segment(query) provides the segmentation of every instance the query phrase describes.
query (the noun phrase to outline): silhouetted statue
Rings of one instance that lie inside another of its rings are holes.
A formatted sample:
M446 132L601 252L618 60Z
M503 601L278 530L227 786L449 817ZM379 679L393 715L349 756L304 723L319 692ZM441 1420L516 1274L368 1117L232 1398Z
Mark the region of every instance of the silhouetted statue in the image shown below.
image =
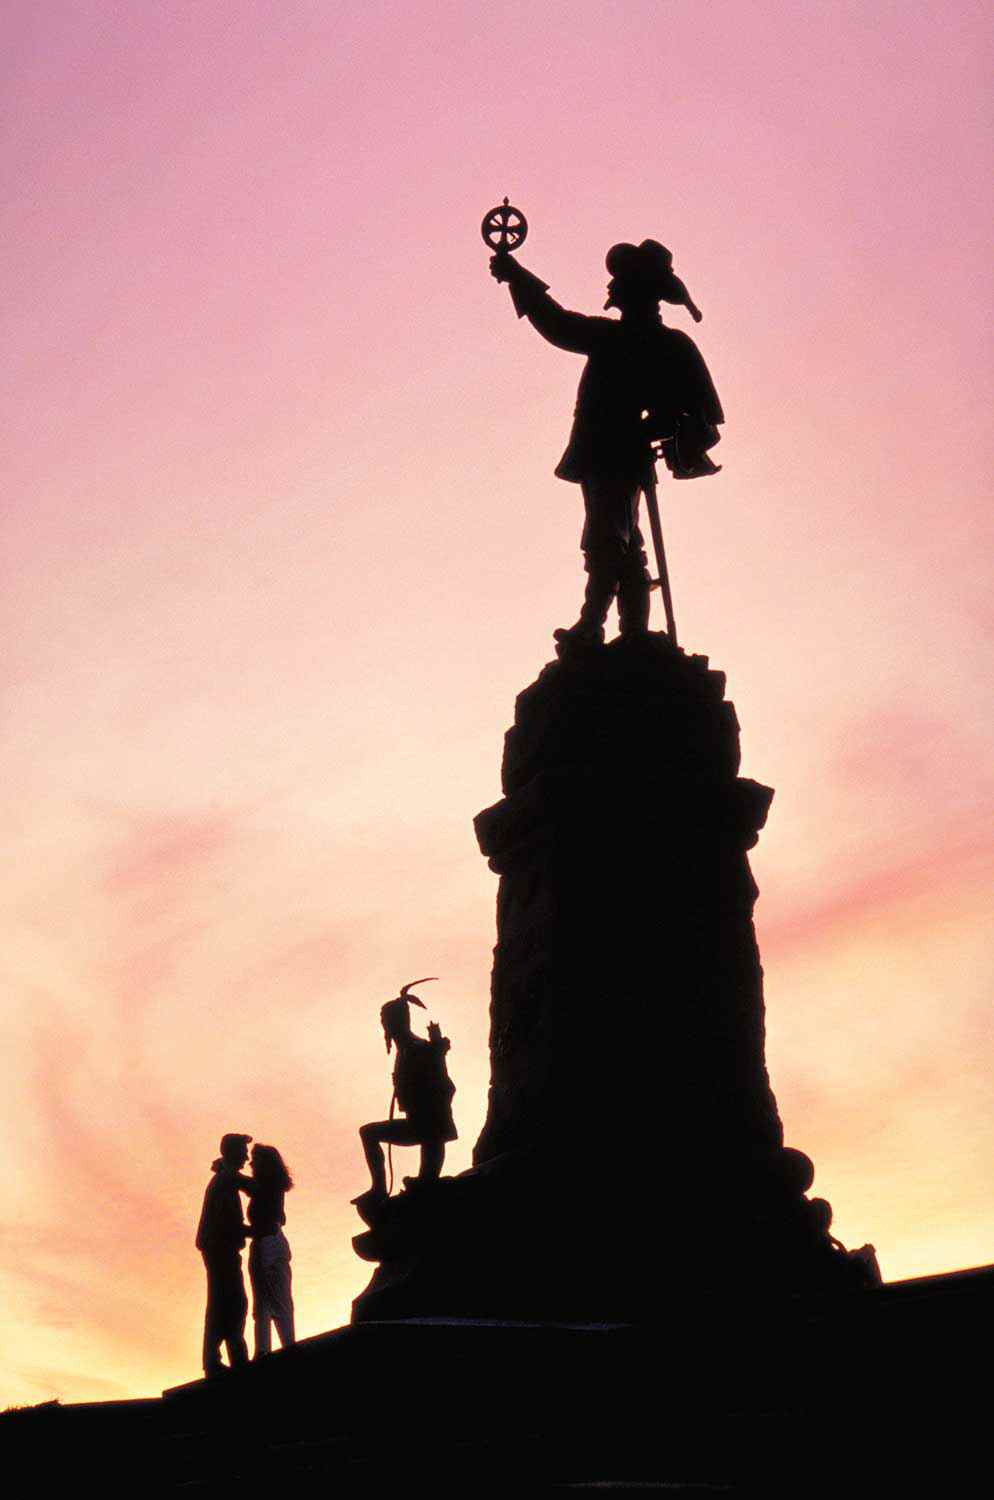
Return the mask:
M212 1178L205 1192L196 1238L196 1246L203 1256L207 1278L207 1296L203 1348L203 1370L208 1378L218 1375L224 1369L220 1345L225 1344L230 1365L234 1367L246 1363L248 1355L244 1332L248 1306L242 1271L241 1253L246 1237L239 1192L241 1180L239 1174L247 1159L248 1134L228 1133L220 1141L220 1156L212 1165Z
M283 1349L295 1343L294 1308L292 1294L291 1252L283 1227L286 1221L284 1202L286 1193L293 1188L293 1180L279 1151L274 1146L258 1143L252 1146L251 1159L252 1176L239 1176L239 1188L248 1194L249 1275L253 1294L254 1358L271 1351L271 1330L274 1321Z
M451 1105L455 1088L448 1076L446 1058L451 1044L435 1023L429 1023L427 1040L412 1033L409 1006L426 1007L418 997L409 993L414 984L428 982L422 979L403 986L398 996L381 1007L381 1019L388 1053L396 1046L396 1058L393 1074L394 1091L389 1120L367 1123L359 1131L372 1180L371 1190L356 1202L361 1205L388 1196L383 1144L406 1146L420 1145L420 1169L416 1180L420 1183L437 1181L444 1162L446 1143L457 1138ZM403 1119L394 1118L395 1104L405 1114Z
M495 279L508 283L516 312L558 348L589 356L579 386L571 438L556 471L557 477L581 484L586 516L581 542L588 578L580 619L571 629L554 632L559 642L596 643L603 641L605 618L616 595L622 635L648 630L650 581L638 518L640 493L653 483L654 444L675 478L701 477L719 471L707 454L719 438L717 427L724 419L717 393L699 350L688 336L661 323L659 301L685 305L697 321L701 316L682 282L673 273L671 252L653 239L639 244L615 244L605 261L611 277L605 309L617 308L620 320L565 311L549 294L547 284L518 264L508 249L499 249L489 262ZM527 228L521 215L502 239L488 221L517 212L506 205L484 220L484 237L490 244L520 243ZM661 580L666 560L660 555Z
M833 1219L832 1205L822 1197L807 1200L807 1231L824 1256L842 1264L846 1269L846 1278L854 1287L871 1288L883 1283L874 1245L868 1243L852 1251L830 1232Z

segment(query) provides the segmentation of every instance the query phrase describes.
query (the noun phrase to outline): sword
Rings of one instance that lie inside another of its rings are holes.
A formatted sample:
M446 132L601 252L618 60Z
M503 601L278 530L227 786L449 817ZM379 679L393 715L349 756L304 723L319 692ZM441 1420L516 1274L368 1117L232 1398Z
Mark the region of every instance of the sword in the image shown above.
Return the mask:
M651 461L647 465L646 475L642 487L648 513L658 574L657 578L650 581L650 588L660 588L666 619L666 630L675 648L678 643L672 597L662 533L657 495L655 464Z

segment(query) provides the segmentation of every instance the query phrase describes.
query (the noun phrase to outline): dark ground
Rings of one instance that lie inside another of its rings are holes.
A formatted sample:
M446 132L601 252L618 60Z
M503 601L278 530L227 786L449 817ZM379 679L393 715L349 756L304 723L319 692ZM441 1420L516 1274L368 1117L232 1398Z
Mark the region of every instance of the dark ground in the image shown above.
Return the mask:
M655 1492L673 1496L890 1496L922 1492L947 1498L981 1492L965 1476L984 1467L989 1416L985 1357L994 1306L994 1266L828 1298L732 1308L713 1301L674 1306L673 1316L653 1327L431 1321L364 1324L317 1336L216 1383L193 1382L150 1401L40 1405L0 1416L4 1473L29 1477L9 1493L47 1493L84 1484L100 1495L380 1495L390 1490L450 1496Z

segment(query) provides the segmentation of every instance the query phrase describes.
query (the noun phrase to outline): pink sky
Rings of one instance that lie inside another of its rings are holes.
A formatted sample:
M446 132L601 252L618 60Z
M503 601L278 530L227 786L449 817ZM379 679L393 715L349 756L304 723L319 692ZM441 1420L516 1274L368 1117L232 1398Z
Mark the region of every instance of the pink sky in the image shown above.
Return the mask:
M993 1260L990 891L994 850L989 587L989 46L980 3L714 3L380 3L13 1L0 20L5 208L3 342L3 869L5 1004L0 1142L7 1170L0 1288L6 1312L0 1400L145 1394L197 1374L203 1278L192 1231L218 1135L239 1128L282 1147L299 1181L288 1205L301 1333L339 1324L368 1275L349 1247L363 1171L354 1130L390 1099L377 1007L417 973L443 976L424 996L452 1039L461 1168L482 1122L488 1069L486 1016L496 883L474 845L471 816L497 798L501 738L518 692L551 656L551 629L574 618L581 588L578 492L551 477L564 440L580 362L541 344L489 277L478 221L507 192L530 216L526 262L571 306L600 310L606 248L619 238L662 238L705 316L696 333L728 413L719 479L662 493L682 641L725 670L743 727L744 770L778 790L754 863L767 990L770 1068L790 1142L811 1153L843 1239L874 1242L891 1279Z

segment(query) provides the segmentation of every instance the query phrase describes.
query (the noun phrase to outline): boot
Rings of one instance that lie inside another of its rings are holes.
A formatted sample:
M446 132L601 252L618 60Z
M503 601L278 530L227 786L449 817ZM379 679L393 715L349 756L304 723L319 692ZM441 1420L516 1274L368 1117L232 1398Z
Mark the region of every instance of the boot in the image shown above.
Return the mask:
M608 570L591 562L589 554L586 563L588 575L583 604L578 621L568 629L561 628L554 631L554 639L560 644L598 645L604 643L604 625L608 611L615 595L617 585L615 569Z
M578 646L595 646L604 644L605 635L604 628L587 625L582 618L574 626L567 628L556 628L553 633L554 639L560 647L573 645Z
M625 636L647 633L649 628L650 606L650 581L645 553L640 549L631 554L622 573L618 591L618 605L620 633Z

